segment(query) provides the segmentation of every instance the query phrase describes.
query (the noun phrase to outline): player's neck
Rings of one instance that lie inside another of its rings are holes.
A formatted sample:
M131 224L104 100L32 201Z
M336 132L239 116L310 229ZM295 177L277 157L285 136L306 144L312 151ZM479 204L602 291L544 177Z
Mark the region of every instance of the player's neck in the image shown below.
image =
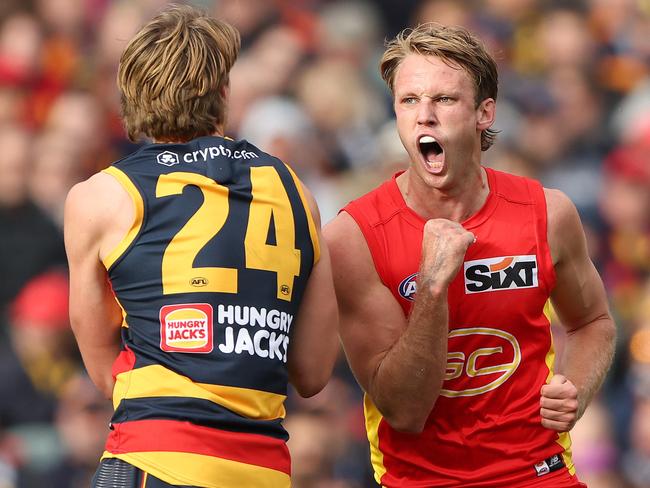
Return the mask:
M153 139L153 143L186 143L191 140L180 139L176 137L168 136L168 137L164 136L162 137ZM210 134L205 134L196 137L210 136L221 137L225 137L224 132L224 124L220 124L215 127L215 131Z
M426 220L438 218L442 218L458 222L463 222L480 210L486 201L490 191L486 172L482 167L478 167L476 172L469 177L464 178L459 184L444 188L438 188L427 186L413 171L407 171L398 178L398 186L408 207Z

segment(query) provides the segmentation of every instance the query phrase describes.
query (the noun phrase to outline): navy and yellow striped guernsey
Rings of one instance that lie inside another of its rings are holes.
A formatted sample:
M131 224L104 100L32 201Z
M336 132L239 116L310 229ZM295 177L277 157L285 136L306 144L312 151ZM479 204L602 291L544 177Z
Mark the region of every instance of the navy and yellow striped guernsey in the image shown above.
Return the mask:
M208 136L182 144L152 144L144 147L104 171L118 180L132 198L137 214L128 235L104 260L116 298L123 310L122 351L115 363L114 414L103 458L119 458L171 484L219 488L241 486L270 487L289 486L290 460L282 423L288 378L286 363L291 334L308 277L320 254L316 229L297 178L285 164L244 141Z

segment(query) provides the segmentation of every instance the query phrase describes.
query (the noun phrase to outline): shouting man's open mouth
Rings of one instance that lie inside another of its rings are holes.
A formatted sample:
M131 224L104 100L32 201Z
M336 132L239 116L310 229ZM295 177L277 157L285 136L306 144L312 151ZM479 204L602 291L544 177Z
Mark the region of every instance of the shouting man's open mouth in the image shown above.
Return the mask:
M433 174L438 174L443 170L444 164L444 156L443 158L444 151L442 147L436 139L429 135L422 135L418 141L418 146L426 164L425 165L428 171Z

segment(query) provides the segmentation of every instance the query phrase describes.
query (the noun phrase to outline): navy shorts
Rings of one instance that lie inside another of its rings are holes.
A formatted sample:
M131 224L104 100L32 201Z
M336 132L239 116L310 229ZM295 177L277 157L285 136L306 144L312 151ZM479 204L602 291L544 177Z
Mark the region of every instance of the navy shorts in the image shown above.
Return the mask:
M186 485L172 485L161 480L120 459L112 458L102 460L91 482L91 488L197 488Z

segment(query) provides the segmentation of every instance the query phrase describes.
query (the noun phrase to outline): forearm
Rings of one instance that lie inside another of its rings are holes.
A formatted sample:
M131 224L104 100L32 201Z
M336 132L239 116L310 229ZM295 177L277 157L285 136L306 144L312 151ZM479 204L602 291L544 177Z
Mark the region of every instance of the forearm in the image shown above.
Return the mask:
M608 314L595 320L575 330L568 332L565 349L560 365L560 372L570 380L576 387L578 391L578 418L582 415L593 397L600 387L611 364L614 352L616 331L614 323Z
M335 330L331 330L321 337L314 338L311 344L292 344L290 348L301 348L295 353L290 352L288 368L289 372L289 380L299 394L303 397L308 398L318 393L325 387L331 376L340 345Z
M97 387L105 396L110 397L113 389L112 366L121 349L121 338L120 333L122 322L122 313L105 279L101 277L85 283L72 273L70 305L70 317L72 329L85 365L89 375Z
M95 386L103 393L106 398L111 398L114 385L114 381L112 375L112 369L114 362L118 355L120 350L119 342L114 344L96 345L90 345L84 348L80 348L83 360L88 373Z
M423 291L416 300L405 331L380 361L370 382L369 393L374 403L390 424L398 430L417 432L421 431L438 397L444 378L447 352L448 330L447 292L430 294Z

